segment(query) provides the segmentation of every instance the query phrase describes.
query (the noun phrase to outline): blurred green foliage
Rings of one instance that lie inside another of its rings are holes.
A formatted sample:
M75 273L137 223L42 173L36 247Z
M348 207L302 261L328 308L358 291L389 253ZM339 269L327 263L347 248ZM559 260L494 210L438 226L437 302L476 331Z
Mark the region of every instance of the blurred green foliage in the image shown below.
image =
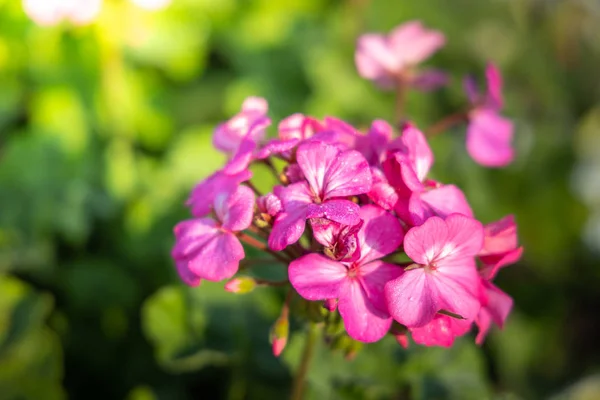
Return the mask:
M254 399L287 398L307 328L294 322L290 341L280 360L273 357L268 341L269 328L279 314L284 293L264 288L241 297L224 292L221 284L204 283L194 290L181 285L169 257L174 223L188 216L182 202L193 185L225 160L210 147L213 126L235 113L246 95L267 97L275 121L294 112L337 116L363 127L375 118L393 119L394 98L357 77L353 61L354 41L364 31L387 31L404 20L417 19L446 33L449 44L430 61L454 74L451 86L432 94L412 93L408 100L408 115L424 128L465 104L460 77L481 72L487 59L496 61L504 73L507 113L516 123L517 162L503 170L485 170L466 157L463 127L432 140L436 156L434 173L439 180L460 184L484 223L514 212L526 251L522 262L500 273L498 284L515 298L515 309L504 331L494 331L481 349L467 336L451 349L400 347L390 338L363 348L352 362L319 348L308 374L308 399L521 399L600 399L600 313L600 79L600 5L594 0L399 1L395 0L176 0L163 12L146 12L123 0L106 0L100 18L90 26L39 28L25 17L19 0L0 0L0 399Z

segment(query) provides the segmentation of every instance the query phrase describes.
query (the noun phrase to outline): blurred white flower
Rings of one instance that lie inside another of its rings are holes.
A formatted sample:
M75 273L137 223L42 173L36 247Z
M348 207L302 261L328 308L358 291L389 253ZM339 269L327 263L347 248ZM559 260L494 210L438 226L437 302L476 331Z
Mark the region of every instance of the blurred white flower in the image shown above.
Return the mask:
M55 25L65 20L77 25L84 25L93 21L99 13L102 5L102 0L23 0L23 7L26 14L35 22L39 25L46 26L50 26Z
M166 7L170 4L172 0L131 0L134 4L142 8L149 10L158 10Z

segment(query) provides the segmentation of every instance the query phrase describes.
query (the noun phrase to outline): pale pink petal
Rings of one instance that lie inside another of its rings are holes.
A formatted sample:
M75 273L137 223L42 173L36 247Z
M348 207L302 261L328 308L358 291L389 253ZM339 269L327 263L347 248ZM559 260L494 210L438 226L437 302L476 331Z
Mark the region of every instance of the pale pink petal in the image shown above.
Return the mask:
M282 203L283 208L276 218L268 242L270 249L277 251L281 251L290 244L292 244L299 240L304 231L307 217L307 211L308 205L312 203L312 194L306 182L299 182L290 185L281 190L279 197Z
M366 135L358 135L356 141L355 149L363 155L370 165L378 165L382 162L387 146L393 135L393 128L386 121L380 120L375 120Z
M355 279L349 279L344 282L340 288L339 295L338 309L343 320L347 332L353 339L368 343L377 341L383 337L388 331L392 323L392 319L387 312L383 312L377 308L371 303L359 282Z
M413 339L415 343L427 346L434 346L451 347L456 337L461 336L468 332L470 330L472 322L467 320L462 320L443 315L438 314L433 320L423 327L412 328L410 331Z
M322 130L323 128L319 122L313 118L306 116L302 114L296 113L280 121L278 127L279 137L283 140L304 140L313 136L318 131Z
M425 60L445 44L445 37L441 32L424 28L420 21L411 21L401 25L392 31L389 36L390 45L395 53L399 58L403 66L410 65L415 65Z
M245 138L240 142L239 146L229 162L223 167L223 172L229 175L234 175L242 172L247 170L254 157L254 152L256 149L257 145L255 141L250 139Z
M454 185L442 185L442 186L420 193L415 193L410 197L409 206L410 215L414 225L419 225L432 216L439 216L443 218L453 213L457 213L472 217L473 213L462 191Z
M411 78L410 84L417 89L426 92L435 90L439 88L448 84L449 80L448 74L444 71L436 69L427 69L417 73L415 76Z
M251 97L246 98L242 104L242 112L255 112L260 115L266 115L268 111L268 103L266 99L259 97L253 96L249 96Z
M234 232L245 230L251 225L254 211L255 197L254 193L248 186L239 186L234 192L229 195L225 194L219 194L215 200L215 212L217 216L222 223L222 228Z
M259 104L265 99L255 98L248 98L244 103L240 112L227 121L217 126L213 136L213 143L216 148L224 152L232 154L236 152L242 140L247 139L257 142L263 139L265 133L265 129L270 125L271 121L266 115L266 104Z
M379 80L387 86L391 80L389 76L399 72L401 66L398 62L396 55L391 50L385 36L376 34L366 34L359 37L355 55L355 60L358 72L361 77L372 80Z
M360 208L360 217L364 222L362 227L358 234L359 246L361 250L361 257L357 264L362 265L383 257L391 253L396 250L402 242L404 235L402 228L398 220L391 214L378 206L372 205L366 205Z
M467 130L467 150L471 157L479 164L490 167L500 167L508 165L514 159L514 151L512 147L513 125L511 121L501 116L495 111L487 109L477 109L470 113L470 121Z
M397 278L388 282L385 286L385 294L387 301L390 315L398 322L408 327L413 327L424 326L432 320L440 308L435 300L439 297L436 286L431 284L426 277L430 274L421 268L405 271Z
M260 149L256 155L256 159L262 160L267 158L273 155L283 154L291 150L298 145L300 141L297 139L281 140L277 139L273 139L268 142L265 146Z
M288 269L289 280L294 289L303 297L308 300L325 300L339 297L341 284L347 279L347 268L342 264L336 261L331 260L319 254L312 253L301 257L291 262Z
M325 182L327 172L330 166L337 157L339 157L340 152L336 147L317 141L313 141L300 145L297 151L297 162L304 175L315 195L322 196L324 192Z
M388 308L384 290L386 283L402 275L403 269L397 265L386 263L382 261L374 261L360 266L358 275L364 291L365 295L374 306L377 309L388 314Z
M306 218L324 218L346 225L356 225L360 220L359 214L360 208L357 204L348 200L329 200L323 203L317 204L310 204L307 209Z
M445 221L439 217L435 216L426 220L422 225L411 228L406 234L404 241L404 250L409 257L418 264L424 265L428 264L436 258L439 254L443 252L448 240L448 228Z
M448 230L448 234L446 244L442 252L435 257L438 264L447 263L449 260L459 258L474 258L480 251L483 245L484 235L482 223L470 217L465 216L461 214L452 214L445 219Z
M177 224L174 228L174 233L176 240L176 242L171 254L174 259L183 259L188 258L195 252L197 248L202 246L219 233L219 226L218 222L210 218L202 218L200 219L192 219L183 221Z
M247 181L252 177L252 173L248 170L244 170L237 174L229 175L219 171L202 181L193 189L191 194L186 203L191 209L192 214L197 217L203 217L210 213L216 196L224 193L228 195L234 191L241 183Z

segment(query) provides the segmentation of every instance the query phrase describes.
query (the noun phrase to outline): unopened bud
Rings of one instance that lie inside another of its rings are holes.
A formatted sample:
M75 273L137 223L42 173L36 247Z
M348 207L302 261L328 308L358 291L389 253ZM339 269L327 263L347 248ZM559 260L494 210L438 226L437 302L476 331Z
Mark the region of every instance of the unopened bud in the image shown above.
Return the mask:
M233 279L232 279L225 284L225 290L232 293L241 294L245 294L251 292L256 286L256 281L249 277L238 277Z
M273 354L277 357L281 354L287 343L289 332L289 321L286 315L281 315L277 320L272 327L270 333L270 340L272 347Z
M409 345L407 333L408 331L407 327L398 323L398 322L394 321L390 329L390 333L394 336L397 342L404 348L408 348L408 343Z
M327 309L328 311L332 312L336 311L337 307L338 300L336 299L326 299L323 304L323 307Z

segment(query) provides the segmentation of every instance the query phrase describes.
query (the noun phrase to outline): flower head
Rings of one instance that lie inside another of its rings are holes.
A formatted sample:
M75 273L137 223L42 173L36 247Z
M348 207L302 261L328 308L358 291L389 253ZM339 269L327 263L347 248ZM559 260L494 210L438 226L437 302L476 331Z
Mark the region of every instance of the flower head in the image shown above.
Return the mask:
M362 35L358 40L355 61L359 74L364 78L372 80L381 87L386 89L393 88L401 82L423 90L431 90L445 84L447 80L445 72L437 70L426 70L421 72L414 70L417 65L428 58L446 43L443 33L425 28L420 21L411 21L403 24L393 30L389 35L373 34Z

